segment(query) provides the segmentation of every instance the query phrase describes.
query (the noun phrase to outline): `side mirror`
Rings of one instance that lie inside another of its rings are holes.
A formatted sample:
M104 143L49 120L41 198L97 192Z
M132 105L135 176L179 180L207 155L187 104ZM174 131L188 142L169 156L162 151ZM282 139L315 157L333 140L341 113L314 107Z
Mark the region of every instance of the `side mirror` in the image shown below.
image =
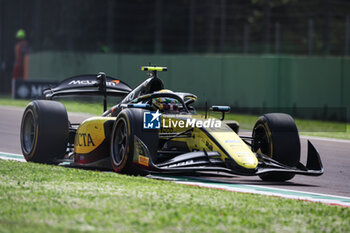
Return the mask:
M215 112L221 112L222 114L221 118L220 119L221 121L224 120L225 112L229 112L230 110L230 106L220 106L214 105L208 110Z

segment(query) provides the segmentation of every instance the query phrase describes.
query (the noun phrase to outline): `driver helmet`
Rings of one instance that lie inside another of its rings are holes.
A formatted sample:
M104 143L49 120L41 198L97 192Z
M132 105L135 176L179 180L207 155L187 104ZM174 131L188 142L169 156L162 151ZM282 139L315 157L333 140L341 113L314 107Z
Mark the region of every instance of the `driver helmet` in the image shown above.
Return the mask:
M162 111L178 111L178 109L179 101L173 98L169 97L159 97L157 98L153 98L152 100L152 104L157 108ZM174 93L170 90L164 89L157 92L155 93Z

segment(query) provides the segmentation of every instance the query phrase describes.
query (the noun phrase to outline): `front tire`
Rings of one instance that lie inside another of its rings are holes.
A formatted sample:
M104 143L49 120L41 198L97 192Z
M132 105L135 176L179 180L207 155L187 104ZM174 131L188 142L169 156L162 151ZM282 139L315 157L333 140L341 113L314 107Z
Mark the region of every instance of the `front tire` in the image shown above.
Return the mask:
M259 149L264 154L281 163L291 167L296 167L300 160L300 141L297 127L292 117L288 114L276 113L271 113L259 117L254 127L252 136L253 138L252 150L256 153ZM292 179L295 175L291 173L273 172L259 175L260 178L265 181L284 181Z
M134 159L134 150L135 146L134 140L136 140L135 136L146 146L148 153L149 151L150 160L155 161L157 160L158 140L159 140L158 135L159 133L157 129L151 129L143 130L143 119L145 110L136 108L126 108L119 113L114 124L111 136L111 149L110 151L112 167L117 172L132 175L139 175L144 176L149 173L148 166L144 164L140 165L138 161L139 160L138 153ZM125 133L127 137L124 137Z
M27 161L39 163L56 164L57 159L61 159L65 156L68 140L68 118L66 110L63 104L55 101L39 100L35 100L28 104L24 112L22 119L20 137L22 153Z
M133 149L132 143L131 130L130 125L130 121L129 116L125 112L121 112L118 116L113 128L111 140L111 156L112 166L115 171L119 173L127 173L127 174L131 173L132 167L132 147Z

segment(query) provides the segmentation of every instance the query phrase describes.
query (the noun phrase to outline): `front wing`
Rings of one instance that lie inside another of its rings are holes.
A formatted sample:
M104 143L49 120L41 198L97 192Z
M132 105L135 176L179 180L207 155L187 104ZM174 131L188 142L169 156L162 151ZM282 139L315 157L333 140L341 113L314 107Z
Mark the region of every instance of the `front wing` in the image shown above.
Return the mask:
M295 167L290 167L280 163L262 154L257 154L259 162L257 169L244 169L246 170L237 169L233 166L227 166L228 162L235 162L233 161L221 161L219 152L213 151L197 151L185 153L161 163L155 163L152 159L146 145L137 137L135 137L134 163L138 165L152 173L163 173L174 174L202 172L222 172L236 175L249 176L259 175L261 174L278 172L312 176L318 176L322 175L324 171L320 156L318 152L309 140L308 143L308 147L307 162L304 166L301 162Z

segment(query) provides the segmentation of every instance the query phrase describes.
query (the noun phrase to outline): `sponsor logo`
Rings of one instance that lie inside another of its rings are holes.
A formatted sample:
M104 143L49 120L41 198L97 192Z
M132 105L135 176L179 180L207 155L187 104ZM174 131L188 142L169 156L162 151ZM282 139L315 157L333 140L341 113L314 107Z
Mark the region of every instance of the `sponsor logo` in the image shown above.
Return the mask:
M138 159L138 163L140 164L148 167L149 165L149 158L145 156L139 155Z
M146 129L160 129L160 119L161 113L160 115L159 110L156 111L158 112L144 112L143 121L143 128Z
M225 143L241 143L241 141L239 140L225 140Z
M95 144L92 139L91 135L88 133L79 133L76 138L77 139L76 141L76 145L81 146L95 146Z
M164 128L164 127L160 129L160 132L163 133L173 133L174 131L174 129L172 128Z
M175 167L184 166L192 164L194 164L194 161L193 160L189 160L187 161L181 162L173 164L166 166L163 167L167 168L171 168Z
M18 80L13 80L12 87L12 93L14 98L17 99L36 99L41 98L44 89L45 89L50 86L54 86L58 84L56 82L44 81L38 81Z
M98 84L98 81L92 80L73 80L69 82L68 85L93 85ZM111 81L107 81L106 84L108 86L117 86L120 82L120 80L113 80Z
M150 162L149 153L146 147L140 139L135 135L134 138L135 147L133 159L133 162L148 167Z
M17 91L17 95L21 98L22 98L22 99L27 97L28 96L30 92L26 86L25 85L21 85L18 89Z

